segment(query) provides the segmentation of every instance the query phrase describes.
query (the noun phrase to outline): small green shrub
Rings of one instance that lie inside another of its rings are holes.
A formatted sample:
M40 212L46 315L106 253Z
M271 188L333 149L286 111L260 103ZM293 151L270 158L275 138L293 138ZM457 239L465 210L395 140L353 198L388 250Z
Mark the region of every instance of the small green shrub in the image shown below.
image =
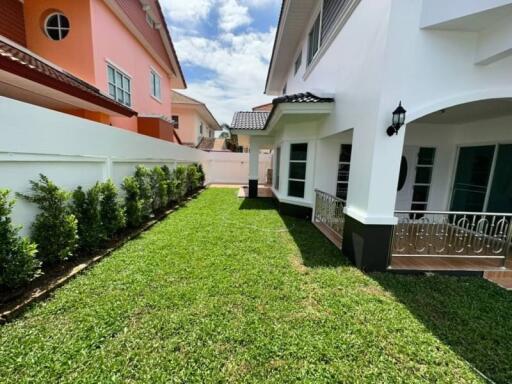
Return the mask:
M143 202L140 195L139 185L135 177L129 176L123 180L122 188L125 193L125 203L124 205L127 225L131 227L137 227L141 225L144 219L142 211L143 209Z
M37 205L40 211L36 216L35 220L31 228L31 239L36 242L38 249L38 256L45 265L55 264L65 260L72 256L77 246L78 241L77 230L77 222L76 218L70 211L67 203L69 199L69 193L61 189L45 176L40 174L39 181L30 181L32 193L31 195L17 194L21 197Z
M39 275L41 263L36 256L36 244L31 242L26 238L22 238L18 235L20 228L13 225L10 216L14 204L14 200L9 200L9 191L0 189L0 287L15 288L25 284Z
M119 200L116 185L110 180L109 180L101 185L100 216L104 234L107 239L111 239L117 233L126 226L126 221L124 209Z
M135 172L134 177L137 182L139 189L139 197L141 201L142 205L141 209L142 219L144 220L150 217L152 212L153 196L152 192L151 173L149 169L142 165L138 165Z
M201 163L197 163L195 164L197 171L198 175L199 187L203 187L205 182L205 175L203 167Z
M79 248L84 251L92 251L98 249L104 237L104 233L101 221L100 208L100 186L97 182L92 188L85 192L81 186L76 188L72 195L72 204L71 209L77 220L78 239Z
M166 206L167 206L171 203L172 199L172 174L168 166L166 165L165 165L161 167L164 174L164 179L165 177L167 187Z
M151 171L151 178L152 200L152 206L153 212L157 212L162 210L167 206L168 194L168 183L169 181L166 176L161 166L155 166Z
M190 165L186 167L186 175L187 193L191 193L195 191L199 186L199 174L197 171L197 167L194 165Z
M185 196L188 188L187 183L186 167L181 165L176 167L176 168L173 172L173 176L171 181L172 199L177 202L181 202Z

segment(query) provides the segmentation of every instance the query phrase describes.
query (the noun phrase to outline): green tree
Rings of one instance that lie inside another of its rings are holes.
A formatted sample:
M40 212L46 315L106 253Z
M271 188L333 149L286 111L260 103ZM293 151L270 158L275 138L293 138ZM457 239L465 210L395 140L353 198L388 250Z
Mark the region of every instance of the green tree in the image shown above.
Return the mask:
M35 220L31 228L31 239L36 242L38 249L38 256L46 266L58 263L67 259L72 256L77 247L78 241L76 217L71 213L68 206L69 194L57 186L44 175L40 174L39 181L30 181L32 193L29 195L19 194L17 195L37 205L40 211L36 216Z
M9 199L9 191L4 189L0 189L0 287L15 288L28 282L39 275L41 263L36 256L37 253L36 244L30 241L26 238L21 238L19 235L20 228L13 225L10 217L15 201Z

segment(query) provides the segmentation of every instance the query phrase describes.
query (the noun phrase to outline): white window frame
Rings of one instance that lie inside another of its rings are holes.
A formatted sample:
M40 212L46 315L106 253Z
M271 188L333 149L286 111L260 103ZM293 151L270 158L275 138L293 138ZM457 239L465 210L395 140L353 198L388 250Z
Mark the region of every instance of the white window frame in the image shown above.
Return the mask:
M434 169L435 162L437 157L437 148L433 146L421 146L418 148L418 152L415 167L415 173L412 187L411 206L411 211L414 204L415 205L424 205L425 207L424 209L413 209L415 210L428 210L428 208L430 197L430 193L432 188L432 184ZM431 164L419 164L419 152L422 148L433 149L434 151L433 159ZM430 168L430 183L416 183L416 175L419 168ZM414 200L414 190L416 186L421 187L427 187L428 189L426 199L425 201Z
M159 102L161 102L161 89L162 77L158 71L157 71L152 67L150 67L150 96ZM158 78L158 96L156 93L156 85L153 80Z
M45 18L43 26L44 32L45 34L50 40L55 41L59 41L63 40L69 33L71 28L71 24L68 17L63 13L61 12L52 12ZM52 27L51 30L57 30L59 35L59 39L55 40L49 35L48 30L47 24L49 19L54 16L60 16L65 17L68 21L69 27L65 28L60 26L60 20L58 17L58 24L59 24L57 28ZM63 38L62 33L63 31L67 31L67 33Z
M302 48L301 48L298 55L297 56L294 63L294 75L296 75L301 67L302 66L303 52Z
M122 104L129 107L133 107L132 90L132 77L109 60L106 60L107 84L107 93L109 97ZM117 74L121 75L122 80L122 84L120 87L116 82ZM114 83L111 82L109 72L110 67L114 72ZM123 96L122 100L118 100L118 91L123 92ZM124 102L125 94L128 94L129 99L128 103ZM111 85L114 89L114 95L111 94L110 89ZM124 88L125 80L128 81L128 88Z
M307 46L306 55L306 68L309 68L313 64L321 49L322 22L323 10L323 0L320 4L320 10L316 12L312 22L308 29L306 36L306 48ZM309 58L310 46L310 41L309 37L314 28L315 24L317 20L319 21L318 38L316 50L311 59Z
M307 141L299 141L295 142L291 142L289 146L289 153L288 176L287 196L291 198L301 199L305 199L306 193L307 168L308 159L310 151L310 143ZM292 145L303 145L304 143L307 147L306 158L305 160L291 160L292 154ZM304 179L290 178L291 167L291 163L305 163L305 172ZM290 191L289 184L290 181L303 182L304 184L304 192L302 197L298 196L290 195Z
M348 160L350 161L339 161L342 151L344 145L346 146L350 146L352 152L352 144L346 143L341 143L340 146L339 150L338 163L338 171L336 179L336 189L335 194L338 198L340 198L345 202L347 201L346 200L338 196L337 196L338 188L339 185L342 184L347 186L347 199L348 197L348 189L350 178L349 176L347 180L348 181L340 181L338 177L339 176L340 168L343 166L348 166L349 170L349 175L350 173L351 159Z

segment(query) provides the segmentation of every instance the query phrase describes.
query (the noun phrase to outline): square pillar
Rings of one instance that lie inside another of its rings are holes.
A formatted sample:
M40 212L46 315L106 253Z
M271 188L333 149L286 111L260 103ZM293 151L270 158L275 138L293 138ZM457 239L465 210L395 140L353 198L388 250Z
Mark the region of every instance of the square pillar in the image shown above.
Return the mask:
M249 161L249 198L256 198L258 195L258 183L259 165L259 161L260 143L253 137L250 138Z
M401 128L398 135L388 136L385 131L387 125L379 124L378 128L369 126L354 130L348 194L345 210L345 221L343 233L343 253L359 268L366 271L384 271L389 266L392 233L397 220L394 215L400 166L405 132L405 125Z

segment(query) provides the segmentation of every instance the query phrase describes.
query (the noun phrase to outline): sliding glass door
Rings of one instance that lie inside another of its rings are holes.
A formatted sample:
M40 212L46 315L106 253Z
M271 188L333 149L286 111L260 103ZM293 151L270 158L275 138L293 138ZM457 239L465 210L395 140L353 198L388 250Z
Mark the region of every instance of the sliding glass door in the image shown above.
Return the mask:
M509 213L512 212L512 144L508 144L506 145L499 145L493 174L491 187L486 211L491 212Z
M455 211L496 212L508 213L512 211L512 145L486 145L488 146L460 147L452 194L450 210Z

